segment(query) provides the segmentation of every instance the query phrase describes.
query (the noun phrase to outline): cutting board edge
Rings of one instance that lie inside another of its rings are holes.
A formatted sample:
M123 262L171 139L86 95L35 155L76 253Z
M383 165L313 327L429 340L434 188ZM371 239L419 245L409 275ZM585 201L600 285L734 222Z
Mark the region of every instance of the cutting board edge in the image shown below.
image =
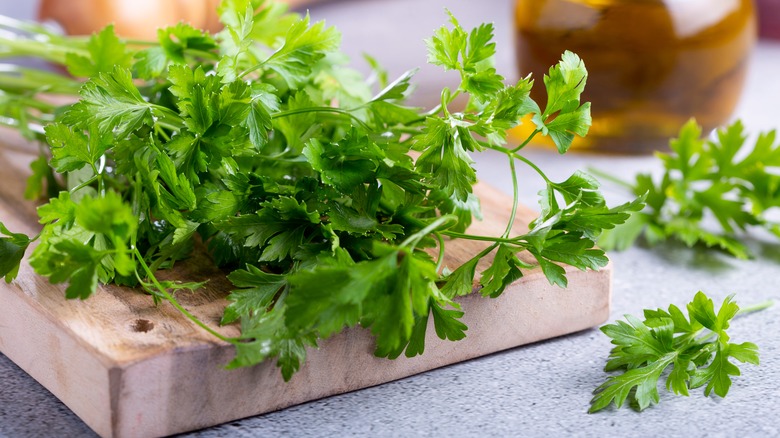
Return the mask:
M368 331L352 329L324 342L321 349L309 351L309 360L290 383L283 383L274 362L267 362L248 369L225 371L221 367L232 358L232 349L227 345L214 344L211 348L183 348L147 359L107 369L110 379L110 415L103 415L102 425L95 424L95 418L85 418L84 412L73 411L99 434L106 437L161 436L190 431L252 416L264 414L311 401L378 385L483 356L580 331L599 325L608 319L611 300L611 265L598 272L583 272L576 270L569 273L571 286L568 290L549 285L543 276L533 276L521 284L514 284L503 299L486 299L473 295L464 298L463 307L472 320L490 315L501 322L501 309L515 311L524 291L531 295L535 304L546 302L548 306L565 308L562 312L548 313L550 321L558 325L558 330L535 333L516 341L502 335L492 337L503 341L501 345L488 345L485 340L475 340L482 350L475 351L463 341L454 342L438 340L431 325L428 331L426 354L412 359L400 358L394 361L376 358L371 353L373 345ZM365 363L334 367L328 359L334 357L364 357ZM565 327L565 319L573 309L582 310L582 319ZM372 369L373 376L349 379L350 374L361 369ZM575 290L583 280L598 286L588 291ZM322 381L336 369L340 371L339 377L328 383ZM491 331L490 327L479 329L473 321L467 321L471 330ZM212 373L204 369L218 369L221 379L211 379ZM227 388L221 394L214 394L213 387ZM266 405L252 405L252 400L265 400ZM281 395L269 403L268 393ZM268 385L249 385L258 381L270 381ZM384 367L383 375L369 365ZM144 385L153 390L148 394L140 389ZM583 302L598 309L579 307ZM571 303L568 307L559 305L561 300ZM534 312L534 308L525 308L526 315ZM529 322L527 316L524 321L512 321L520 324Z
M48 312L20 289L15 290L1 283L0 288L6 308L15 308L16 312L0 312L0 352L7 357L57 398L97 433L102 436L112 436L111 424L117 419L110 415L107 421L103 418L104 408L112 404L112 386L110 370L117 368L95 349L66 329ZM78 389L89 388L89 392L82 397L72 396Z
M255 399L264 395L246 383L267 379L287 394L284 399L261 406L231 407L215 417L213 405L195 405L183 410L184 399L199 400L198 394L184 395L202 388L201 379L183 378L179 381L169 376L179 376L182 368L201 369L219 369L219 373L227 372L221 368L232 358L232 348L218 341L208 344L197 344L151 355L145 359L121 363L108 360L81 339L77 339L47 312L35 300L20 289L1 285L0 289L11 291L17 307L25 310L10 316L10 312L0 313L0 350L59 399L96 432L103 437L162 436L199 429L247 417L280 410L288 407L393 381L445 366L594 327L608 320L611 301L612 264L597 272L566 269L571 283L567 290L551 286L540 272L534 271L513 285L499 299L486 299L474 294L462 298L467 326L476 331L473 320L485 315L500 319L501 310L521 308L523 291L532 295L531 303L547 302L554 308L566 308L560 304L568 302L578 305L592 305L596 308L580 308L583 318L572 325L565 312L548 313L553 323L569 323L565 328L548 329L506 344L507 335L494 336L506 343L494 346L478 340L481 350L469 350L466 340L455 342L437 340L433 326L428 327L427 352L421 357L391 361L375 358L371 353L373 345L368 330L352 330L326 341L320 349L310 351L310 359L301 371L295 387L283 382L273 361L249 369L228 371L234 375L226 380L234 382L226 394L234 395L235 388L247 388L247 394L237 395L236 399ZM351 350L349 357L363 355L369 361L379 361L379 367L387 367L389 375L364 378L358 382L350 381L346 370L342 383L325 385L317 378L334 367L318 365L317 360L328 363L329 350ZM149 401L167 399L159 394L137 394L143 384L168 393L167 404L152 406ZM541 322L528 317L539 309L525 307L526 315L513 323ZM143 420L144 410L164 414L152 421ZM34 330L41 321L50 328L48 338L44 337L45 330ZM34 345L48 345L34 354L25 354ZM582 281L590 284L594 290L577 291ZM38 339L29 339L23 333L39 333ZM201 423L192 418L211 418ZM149 386L150 376L154 376L155 384ZM444 350L436 351L436 345L443 345ZM187 381L199 383L187 386Z

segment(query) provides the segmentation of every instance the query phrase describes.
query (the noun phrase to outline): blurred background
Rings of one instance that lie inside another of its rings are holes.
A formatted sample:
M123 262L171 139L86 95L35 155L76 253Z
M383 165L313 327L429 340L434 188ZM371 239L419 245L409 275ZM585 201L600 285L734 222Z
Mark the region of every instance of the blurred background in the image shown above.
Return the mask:
M442 87L457 85L457 78L427 64L424 40L446 20L445 7L450 9L466 28L485 22L496 23L497 70L510 81L531 72L538 79L565 49L580 53L591 73L584 98L593 102L594 123L587 141L576 144L580 149L624 153L645 153L664 148L668 140L688 118L694 116L709 130L744 112L745 106L768 106L759 101L780 85L767 77L769 72L780 73L780 0L494 0L482 1L448 0L288 0L296 10L309 11L313 18L338 27L344 37L343 47L357 70L369 70L361 55L368 52L394 76L420 66L412 103L428 107L435 105ZM1 0L0 14L26 19L40 18L58 22L69 33L84 34L115 21L118 33L134 38L153 39L155 28L184 19L197 26L215 30L219 27L214 10L219 0ZM767 121L757 120L762 129L778 127L777 117L752 112L751 118L767 117ZM758 87L770 88L767 93L748 91ZM758 32L764 40L755 45ZM516 134L523 137L528 134L521 129ZM544 102L543 94L534 97ZM748 92L742 93L747 80Z

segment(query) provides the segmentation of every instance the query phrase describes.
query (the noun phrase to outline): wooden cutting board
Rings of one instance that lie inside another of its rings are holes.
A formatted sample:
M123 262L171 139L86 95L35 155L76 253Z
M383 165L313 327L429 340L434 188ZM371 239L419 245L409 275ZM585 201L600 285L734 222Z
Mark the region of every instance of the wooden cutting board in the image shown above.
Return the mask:
M224 370L233 355L232 347L219 341L187 320L167 303L156 307L150 297L131 289L107 286L87 301L65 301L63 287L50 285L24 262L18 277L12 284L0 284L0 351L48 389L102 437L163 436L206 427L283 408L316 399L376 385L476 357L589 328L607 320L610 310L611 266L596 273L567 269L570 285L567 290L551 286L538 269L530 272L497 299L485 299L475 293L460 300L465 312L463 320L469 327L465 340L455 342L437 339L433 327L429 327L424 356L391 360L373 357L373 341L366 329L350 329L311 349L306 364L287 384L272 361L248 369ZM37 233L35 206L21 197L29 163L37 148L20 140L8 131L0 131L0 162L4 163L0 191L0 218L13 232ZM231 288L223 273L213 267L207 255L199 254L179 264L167 277L190 281L210 280L208 284L196 293L176 295L190 311L227 336L238 335L237 326L217 326ZM493 233L504 228L511 206L510 198L482 184L478 190L486 219L472 226L471 233ZM485 247L478 242L459 242L448 245L448 265L454 267ZM521 232L535 214L523 207L514 226Z

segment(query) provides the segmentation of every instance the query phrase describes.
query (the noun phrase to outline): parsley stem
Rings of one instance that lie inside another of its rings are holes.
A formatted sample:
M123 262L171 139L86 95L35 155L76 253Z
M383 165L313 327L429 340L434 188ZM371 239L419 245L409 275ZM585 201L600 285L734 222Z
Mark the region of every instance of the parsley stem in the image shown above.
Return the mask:
M163 129L162 123L159 123L154 125L154 129L156 133L166 141L170 141L170 137Z
M43 37L47 39L62 39L63 37L53 32L47 27L41 24L34 22L21 20L3 15L0 18L0 28L16 32L22 32L30 34L35 34L40 37ZM73 44L86 42L86 38L77 36L67 36L67 41Z
M536 129L525 141L515 148L510 151L514 153L515 153L519 151L529 144L536 135L542 131L538 129Z
M593 167L588 167L588 172L597 177L608 181L633 191L634 186L627 182L621 179Z
M544 173L541 169L532 162L523 156L516 153L512 153L512 156L528 165L530 167L545 180L546 183L551 184L552 182Z
M154 114L157 118L155 123L167 128L178 131L185 127L183 118L179 114L164 106L155 104L150 104Z
M552 183L546 175L541 169L528 159L514 151L503 147L486 143L479 143L486 147L505 154L509 156L519 160L523 162L533 169L545 180L545 182L549 184Z
M75 187L69 190L69 193L72 194L88 186L98 180L98 176L96 173L95 175L79 184Z
M215 53L207 51L188 48L189 49L185 49L185 53L191 54L191 55L205 59L219 60L219 56Z
M437 104L437 105L427 112L422 114L422 116L420 119L416 119L412 121L412 123L420 121L423 121L429 117L437 114L441 111L442 107L441 104Z
M158 42L154 41L137 40L133 39L127 39L123 41L125 42L124 43L129 45L148 46L158 46L159 44Z
M372 131L370 127L356 116L349 111L340 108L332 107L307 107L305 108L300 108L279 112L271 115L272 119L307 113L320 112L329 112L336 113L348 116L360 125L364 129L368 131Z
M21 93L27 95L42 92L76 96L81 85L80 82L62 77L62 76L54 74L35 72L31 74L25 69L0 63L0 89L13 94L13 98L18 99L22 98ZM50 110L56 109L59 106L33 98L27 102L35 102L36 108Z
M442 215L421 230L411 235L398 246L402 247L415 248L419 242L421 240L425 237L441 227L449 226L458 222L458 219L455 215L449 214L447 215Z
M264 61L260 62L238 74L237 77L238 79L242 79L247 75L262 68L274 55L272 54L271 56ZM234 59L238 57L238 55L235 56Z
M159 121L156 121L155 125L160 127L163 128L169 129L173 131L179 131L183 129L183 126L181 126L169 123L162 120L157 120Z
M502 233L502 238L507 238L511 232L516 216L518 206L519 198L519 191L517 175L516 169L515 162L514 158L509 154L508 156L510 167L513 186L513 203L511 212L510 217L508 221L507 226L503 234Z
M7 87L4 86L9 84L2 84L2 80L8 77L4 75L0 75L0 97L4 98L5 102L3 103L9 103L12 101L17 104L45 112L52 112L58 107L51 104L40 100L24 96L11 94L12 93L6 93L2 91Z
M484 236L467 234L449 231L442 231L441 233L446 236L451 238L469 240L482 241L498 243L506 243L515 244L517 243L516 239L512 239L503 237L499 238L500 237Z
M17 56L34 57L59 64L65 64L67 55L72 53L86 57L90 56L86 50L73 47L66 47L35 40L23 38L0 38L0 45L3 49L0 53L0 57L13 57Z
M435 232L434 234L438 241L439 249L437 260L436 268L435 272L438 274L442 267L444 262L445 248L445 240L440 232Z
M774 300L767 300L760 303L739 309L737 316L747 315L748 314L764 310L774 305Z
M225 342L236 344L237 342L235 339L229 338L214 330L199 319L178 303L175 299L159 282L146 263L143 257L134 245L133 250L135 256L141 266L148 277L159 291L162 297L169 302L179 311L194 323L217 338Z
M441 102L428 111L420 114L420 117L408 121L404 124L408 126L416 125L419 123L426 121L430 117L434 116L442 111L442 107ZM419 130L415 130L414 134L415 133L419 133ZM399 129L395 128L392 130L399 131ZM359 108L365 107L367 105L364 105Z

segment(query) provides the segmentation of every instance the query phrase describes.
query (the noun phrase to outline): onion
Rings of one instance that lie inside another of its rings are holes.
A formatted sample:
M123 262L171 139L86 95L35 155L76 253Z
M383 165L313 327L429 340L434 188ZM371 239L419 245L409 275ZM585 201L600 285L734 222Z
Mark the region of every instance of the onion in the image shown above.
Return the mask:
M52 20L58 22L68 34L77 35L90 34L113 22L117 33L126 38L150 40L156 39L156 29L184 21L195 27L213 32L218 31L220 27L216 11L220 0L41 0L39 14L41 20ZM317 0L287 0L292 7L312 3Z

